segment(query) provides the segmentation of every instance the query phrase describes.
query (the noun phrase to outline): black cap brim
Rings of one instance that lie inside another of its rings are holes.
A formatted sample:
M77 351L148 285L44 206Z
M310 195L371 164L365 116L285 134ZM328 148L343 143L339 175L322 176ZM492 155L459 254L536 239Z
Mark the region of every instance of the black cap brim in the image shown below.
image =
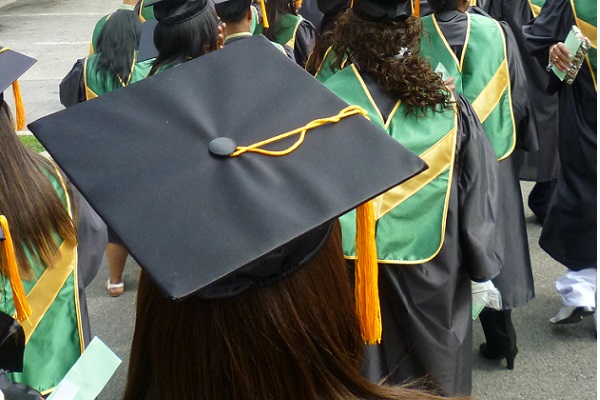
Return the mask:
M41 119L28 126L109 226L117 233L132 255L169 297L184 298L245 266L305 233L346 212L423 170L425 163L362 116L357 115L308 131L303 144L289 155L277 157L248 153L232 158L215 157L208 151L209 144L218 137L228 137L241 146L252 144L304 125L313 120L337 114L348 105L292 62L262 36L248 38L124 88ZM269 146L279 149L289 146L295 137Z
M9 87L37 62L38 60L12 50L8 49L0 52L0 93L4 92ZM1 45L0 49L5 49Z

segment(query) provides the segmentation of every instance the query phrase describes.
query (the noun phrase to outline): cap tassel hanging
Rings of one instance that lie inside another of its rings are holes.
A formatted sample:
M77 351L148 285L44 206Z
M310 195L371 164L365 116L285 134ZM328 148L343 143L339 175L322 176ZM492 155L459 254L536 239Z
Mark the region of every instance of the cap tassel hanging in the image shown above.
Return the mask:
M420 16L420 0L414 0L413 16L414 15L418 17Z
M18 81L14 81L12 86L16 109L16 127L18 131L25 129L25 111L19 84Z
M268 29L269 28L269 24L267 16L266 8L264 0L260 0L261 13L262 19L262 24L264 29Z
M14 305L16 312L16 320L22 322L28 319L32 311L28 303L20 277L15 255L13 242L10 233L6 216L0 215L0 225L5 236L5 240L1 242L2 251L5 256L6 262L6 270L2 271L2 274L8 277L11 285Z
M355 286L356 308L361 327L361 334L364 341L368 344L375 344L380 343L382 334L382 327L378 288L378 271L377 254L375 238L375 220L372 200L368 201L357 208L356 260L355 267Z

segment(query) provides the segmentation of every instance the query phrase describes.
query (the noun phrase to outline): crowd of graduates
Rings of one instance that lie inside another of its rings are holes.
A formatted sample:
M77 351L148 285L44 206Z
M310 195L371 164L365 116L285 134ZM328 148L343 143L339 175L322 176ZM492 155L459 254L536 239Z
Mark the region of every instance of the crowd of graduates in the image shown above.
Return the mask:
M568 324L596 314L596 2L581 0L295 0L124 0L119 9L97 21L88 56L78 59L60 84L60 102L67 108L28 125L52 157L48 159L23 147L15 132L23 128L18 80L36 61L7 47L0 48L0 91L14 85L17 119L2 96L0 121L0 223L2 290L0 301L5 334L0 366L9 372L1 387L37 398L52 392L91 340L84 289L97 274L104 253L109 267L106 293L116 298L126 290L122 275L129 253L142 266L125 399L405 399L468 398L471 393L472 323L479 318L486 340L478 349L485 359L505 359L507 369L514 369L518 348L511 312L535 297L520 179L536 181L527 203L543 226L539 246L569 271L555 282L564 304L549 323Z

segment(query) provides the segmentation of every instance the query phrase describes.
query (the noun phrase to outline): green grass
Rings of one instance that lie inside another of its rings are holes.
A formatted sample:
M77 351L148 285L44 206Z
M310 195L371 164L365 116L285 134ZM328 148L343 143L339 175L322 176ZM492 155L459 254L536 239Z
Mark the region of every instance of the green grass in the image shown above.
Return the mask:
M30 135L20 135L19 138L24 145L28 147L34 151L38 153L45 151L45 149L34 136Z

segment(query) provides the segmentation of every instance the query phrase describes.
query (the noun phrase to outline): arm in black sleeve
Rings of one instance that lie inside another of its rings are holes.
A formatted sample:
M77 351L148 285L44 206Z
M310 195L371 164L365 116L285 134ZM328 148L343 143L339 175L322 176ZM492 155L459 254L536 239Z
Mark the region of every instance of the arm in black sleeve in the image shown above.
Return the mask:
M300 23L296 32L296 37L294 47L294 54L297 64L304 68L307 61L314 48L316 39L316 29L310 21L303 19Z
M60 101L66 108L82 102L86 101L84 85L84 59L79 59L73 66L69 73L62 80L59 85L59 91Z
M480 282L494 278L500 272L500 265L495 252L495 236L498 205L498 163L493 149L472 107L465 98L459 95L457 99L459 107L458 125L460 145L457 157L457 182L459 202L459 217L461 222L459 227L460 243L463 254L463 262L468 269L472 280Z
M517 147L526 151L535 151L539 149L538 137L539 133L537 127L534 112L528 93L527 79L518 45L510 26L505 22L500 22L506 41L508 67L510 76L511 94L512 103L517 135Z
M549 47L559 42L564 41L571 27L575 22L571 5L570 0L548 0L542 8L539 16L523 27L523 33L526 47L529 51L543 67L547 67L549 54Z

